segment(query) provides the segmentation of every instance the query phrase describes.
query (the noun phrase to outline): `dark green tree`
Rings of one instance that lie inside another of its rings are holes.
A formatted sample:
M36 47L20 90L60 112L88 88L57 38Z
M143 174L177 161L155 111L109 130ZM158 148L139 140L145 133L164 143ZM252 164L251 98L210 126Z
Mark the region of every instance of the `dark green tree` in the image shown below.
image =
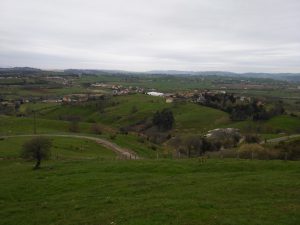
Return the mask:
M175 121L172 111L169 109L164 109L160 112L161 111L157 111L153 116L152 123L156 126L161 130L168 130L172 129L173 126Z
M36 160L36 165L35 163L34 169L39 169L41 164L41 161L50 157L50 151L52 144L51 140L49 139L50 138L38 136L40 137L35 137L28 141L23 144L22 149L22 155L21 153L22 158L32 160Z

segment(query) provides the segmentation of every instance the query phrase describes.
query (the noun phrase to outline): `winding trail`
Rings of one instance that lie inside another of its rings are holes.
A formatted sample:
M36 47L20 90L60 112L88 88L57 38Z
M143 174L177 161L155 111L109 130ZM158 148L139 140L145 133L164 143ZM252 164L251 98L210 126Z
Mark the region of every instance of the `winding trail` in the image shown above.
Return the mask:
M266 140L266 143L275 143L283 141L287 141L287 140L300 137L300 134L295 134L293 135L286 136L270 139Z
M0 138L5 138L24 137L44 136L51 137L66 137L82 139L86 139L94 141L99 144L113 151L119 155L119 157L127 159L141 159L135 152L129 149L121 147L116 144L104 139L95 137L82 135L64 134L35 134L37 135L31 134L33 135L14 135L4 136L0 136Z

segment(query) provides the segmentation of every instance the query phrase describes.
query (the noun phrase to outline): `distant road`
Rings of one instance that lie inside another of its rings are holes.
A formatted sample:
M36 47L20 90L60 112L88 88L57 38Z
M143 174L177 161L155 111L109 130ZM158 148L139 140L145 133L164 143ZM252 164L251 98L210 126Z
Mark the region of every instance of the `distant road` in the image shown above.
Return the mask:
M300 134L295 134L293 135L287 136L271 139L270 139L265 142L270 143L274 143L284 141L291 139L300 137Z
M128 159L140 159L132 150L124 148L121 147L116 144L104 139L100 138L82 135L64 134L38 134L34 135L14 135L4 136L0 136L2 138L24 137L44 136L51 137L68 137L73 138L86 139L94 141L99 144L113 151L119 155L120 157Z

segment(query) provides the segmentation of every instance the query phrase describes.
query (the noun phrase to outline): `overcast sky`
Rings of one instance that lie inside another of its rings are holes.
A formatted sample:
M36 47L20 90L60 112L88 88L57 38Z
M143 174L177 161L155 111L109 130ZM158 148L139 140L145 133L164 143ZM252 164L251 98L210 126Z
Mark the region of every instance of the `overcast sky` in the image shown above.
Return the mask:
M27 66L49 69L80 68L103 69L115 69L136 71L159 70L191 70L198 71L216 70L240 72L300 72L300 0L104 0L0 0L0 67Z

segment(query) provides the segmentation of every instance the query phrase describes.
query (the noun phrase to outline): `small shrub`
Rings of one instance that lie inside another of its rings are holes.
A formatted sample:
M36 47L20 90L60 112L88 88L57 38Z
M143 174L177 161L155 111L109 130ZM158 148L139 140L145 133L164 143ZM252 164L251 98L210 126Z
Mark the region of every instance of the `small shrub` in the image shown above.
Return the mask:
M236 158L238 156L238 152L236 150L232 149L223 149L225 150L215 151L210 151L205 153L205 155L209 157L210 158Z
M151 145L151 149L155 151L157 150L157 147L155 145Z
M273 149L268 148L264 148L264 147L258 144L245 144L241 146L238 151L239 155L240 158L251 159L275 159L279 158L279 152Z
M126 127L122 127L119 129L120 133L120 134L127 135L128 133L128 129Z
M77 121L72 121L71 123L70 121L69 130L71 132L76 132L74 133L79 132L79 126Z
M111 140L115 140L117 136L117 134L110 134L110 136L109 136Z
M131 112L133 114L137 112L138 112L138 108L134 105L133 107L132 105Z
M296 140L288 142L283 142L279 143L275 146L275 150L276 149L280 151L280 159L296 160L300 160L300 140Z
M96 122L95 119L91 118L87 119L87 122L90 123L95 123Z
M101 126L95 123L96 124L92 124L91 129L92 132L96 134L101 135L102 134L102 130Z
M145 139L146 138L140 137L136 140L141 143L145 143Z

